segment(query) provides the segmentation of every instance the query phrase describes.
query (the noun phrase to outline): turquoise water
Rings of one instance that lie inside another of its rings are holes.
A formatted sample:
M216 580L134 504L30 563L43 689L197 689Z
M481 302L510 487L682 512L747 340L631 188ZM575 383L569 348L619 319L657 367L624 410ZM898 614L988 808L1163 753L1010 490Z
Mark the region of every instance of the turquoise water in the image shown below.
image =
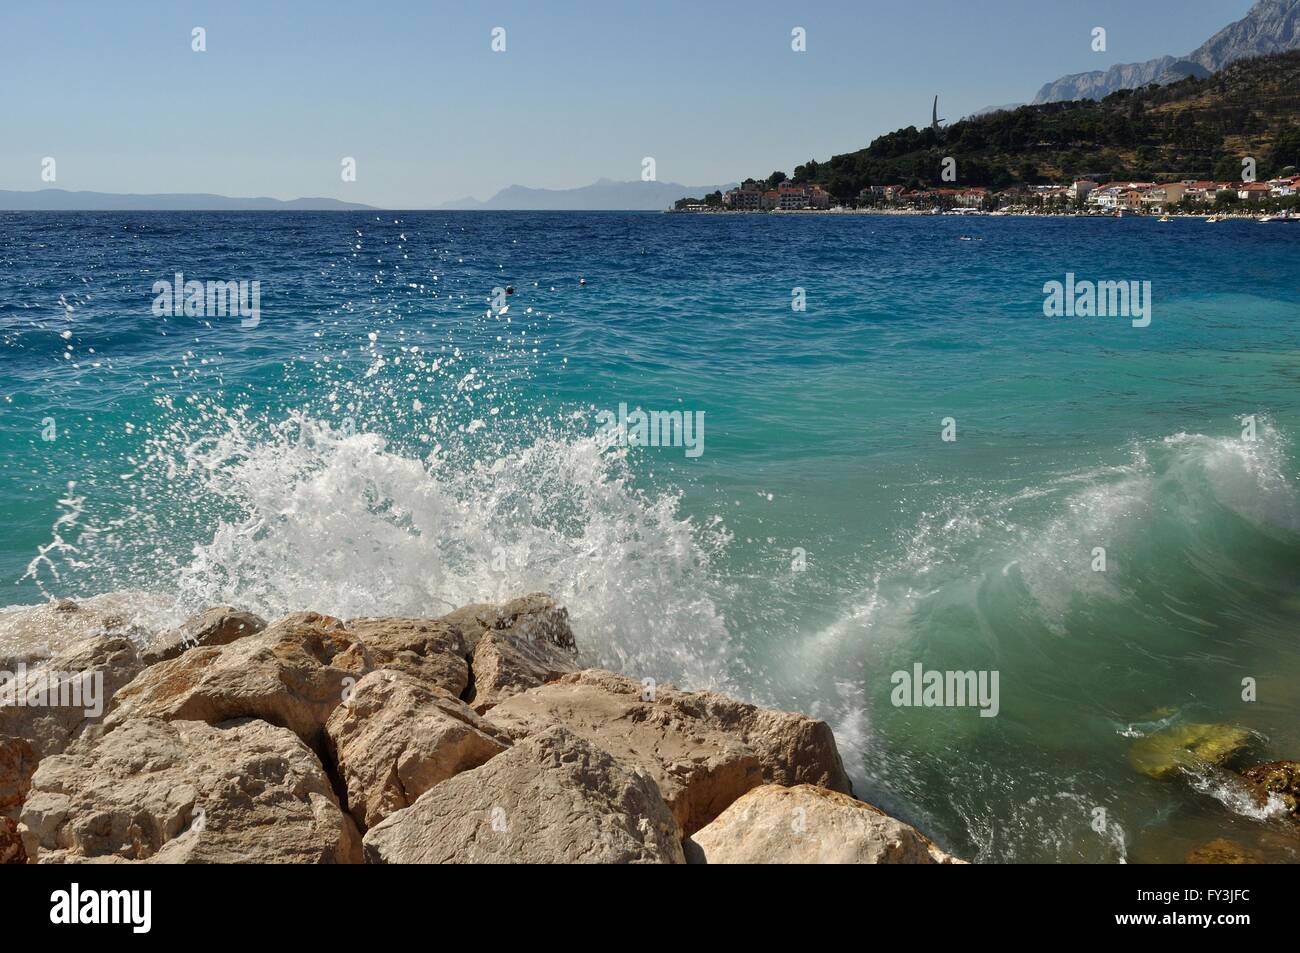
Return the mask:
M271 615L303 607L339 614L436 614L451 606L545 588L567 602L589 663L815 714L833 725L859 795L914 822L963 858L991 861L1180 861L1189 848L1223 835L1282 860L1298 851L1283 822L1237 803L1216 774L1163 783L1134 773L1126 758L1134 736L1169 723L1224 722L1255 732L1247 761L1299 756L1300 497L1297 493L1300 229L1243 222L544 213L4 214L0 215L0 574L10 604L133 588L177 599L176 613L220 600ZM261 281L261 320L153 315L153 283L179 272L196 279ZM919 663L927 669L998 671L1000 709L894 707L890 675ZM1152 282L1151 326L1120 317L1045 318L1043 284L1077 278ZM601 447L597 415L619 407L704 412L704 453L689 458L682 447ZM493 288L513 286L504 314L492 306ZM1245 677L1257 680L1258 701L1241 700Z

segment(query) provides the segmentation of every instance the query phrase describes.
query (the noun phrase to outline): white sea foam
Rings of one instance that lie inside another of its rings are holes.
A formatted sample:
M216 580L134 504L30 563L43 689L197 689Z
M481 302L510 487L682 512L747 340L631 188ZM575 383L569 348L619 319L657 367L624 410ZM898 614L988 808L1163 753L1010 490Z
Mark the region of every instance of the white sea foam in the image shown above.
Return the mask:
M1237 777L1226 772L1212 770L1204 772L1188 772L1186 777L1193 788L1217 800L1234 813L1260 822L1287 816L1290 811L1281 797L1271 792L1263 804L1259 803Z
M580 646L592 664L698 687L728 687L728 630L710 592L711 559L726 535L702 530L679 514L675 495L654 495L635 489L619 455L603 451L594 439L549 435L500 456L461 465L436 452L423 459L399 453L377 434L342 432L325 422L299 415L261 430L239 420L191 445L175 446L167 470L186 473L210 500L219 500L228 513L175 572L175 587L181 602L195 607L229 602L271 617L305 607L344 617L381 614L430 616L473 602L494 601L541 589L568 605Z

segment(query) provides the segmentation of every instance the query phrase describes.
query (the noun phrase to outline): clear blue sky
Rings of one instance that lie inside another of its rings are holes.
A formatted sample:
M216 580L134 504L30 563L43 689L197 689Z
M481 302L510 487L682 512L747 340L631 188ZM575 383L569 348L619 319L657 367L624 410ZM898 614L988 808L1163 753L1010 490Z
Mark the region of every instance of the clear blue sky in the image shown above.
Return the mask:
M41 157L56 157L59 188L122 192L215 192L229 195L328 196L392 207L418 208L469 195L485 198L509 183L564 189L603 178L638 179L643 155L656 157L658 178L694 186L730 181L864 146L880 133L929 120L931 97L940 93L941 115L951 119L987 105L1030 100L1041 84L1066 73L1189 51L1249 8L1251 0L914 0L777 3L764 0L525 2L406 0L286 2L150 0L4 0L0 20L0 189L38 189ZM789 34L796 25L807 29L807 53L792 53ZM357 182L340 181L340 159L357 157ZM1092 27L1108 29L1108 52L1090 50ZM191 28L207 29L207 53L190 51ZM492 53L490 31L505 27L507 52Z

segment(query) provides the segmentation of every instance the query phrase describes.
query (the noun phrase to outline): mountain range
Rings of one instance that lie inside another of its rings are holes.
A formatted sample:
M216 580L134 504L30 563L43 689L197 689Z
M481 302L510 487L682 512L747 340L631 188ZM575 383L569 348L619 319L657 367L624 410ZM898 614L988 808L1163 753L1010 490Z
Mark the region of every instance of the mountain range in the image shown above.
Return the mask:
M670 208L675 200L687 195L699 196L733 187L735 183L703 186L686 186L670 182L648 181L618 181L602 178L590 185L571 189L552 190L513 185L501 190L486 201L468 198L442 204L439 209L488 210L631 210L660 211Z
M327 198L304 198L281 200L266 197L248 198L235 198L205 193L123 194L50 188L36 191L20 191L0 190L0 211L174 211L285 210L289 211L326 210L368 210L370 206Z
M1034 104L1087 99L1099 100L1120 89L1132 89L1153 83L1166 84L1191 76L1203 78L1240 59L1300 48L1300 0L1259 0L1243 18L1221 29L1195 50L1183 57L1166 55L1140 63L1114 65L1108 69L1067 75L1044 85L1033 99Z
M0 211L226 211L249 210L324 211L372 210L377 207L327 198L305 198L282 200L264 197L242 198L203 193L123 194L50 188L37 191L0 191ZM592 185L569 189L540 189L514 185L502 189L486 201L469 198L445 203L435 208L446 210L578 210L582 211L623 210L661 211L671 207L674 201L684 195L702 196L708 193L731 188L734 184L689 187L670 182L616 181L602 178Z

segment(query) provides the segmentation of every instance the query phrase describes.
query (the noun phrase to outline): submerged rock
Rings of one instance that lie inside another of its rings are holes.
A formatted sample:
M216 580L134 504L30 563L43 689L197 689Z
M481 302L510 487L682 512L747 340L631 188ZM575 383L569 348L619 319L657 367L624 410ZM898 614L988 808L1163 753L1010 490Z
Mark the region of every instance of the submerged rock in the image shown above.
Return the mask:
M846 794L811 785L784 787L769 784L754 788L730 805L719 817L689 837L685 854L690 863L730 864L807 863L840 864L961 864L915 829Z
M335 618L308 612L289 615L261 632L225 645L194 648L174 659L151 666L117 694L105 725L112 730L132 719L144 717L217 723L233 718L252 717L289 729L317 750L323 750L323 731L327 718L342 701L345 688L350 688L372 667L364 645Z
M21 834L30 862L143 861L162 863L334 863L359 861L359 837L350 818L341 810L317 757L291 731L252 719L216 726L194 721L139 718L107 733L99 730L79 740L63 754L44 759L35 773L22 813Z
M1300 821L1300 761L1277 761L1254 766L1241 772L1241 776L1255 799L1261 806L1267 804L1274 797L1281 801L1293 820Z
M178 628L164 633L141 652L142 661L146 666L177 657L192 647L225 645L249 635L255 634L265 629L266 623L259 617L251 613L241 611L229 606L220 606L210 608L188 619Z
M505 699L488 713L488 719L519 739L560 724L631 766L643 767L653 777L683 830L689 834L711 821L742 794L766 781L785 785L808 783L852 793L828 725L800 715L761 709L712 692L687 693L662 685L649 692L640 682L609 672L588 669Z
M1157 779L1169 779L1182 770L1196 770L1223 764L1248 745L1251 733L1246 729L1234 726L1209 724L1189 724L1173 726L1134 741L1129 750L1129 759L1132 766L1142 773Z
M331 754L347 790L348 808L363 830L376 824L394 812L410 806L423 793L446 779L482 764L508 748L503 733L483 720L467 705L436 686L425 686L405 672L381 670L366 675L356 686L346 703L336 708L326 724Z
M1219 838L1189 851L1185 862L1189 864L1251 864L1264 862L1260 851L1247 848L1229 839Z
M553 727L523 741L484 764L433 787L408 808L392 815L364 835L364 852L369 863L684 863L680 830L654 782L645 773L632 769L564 728Z

